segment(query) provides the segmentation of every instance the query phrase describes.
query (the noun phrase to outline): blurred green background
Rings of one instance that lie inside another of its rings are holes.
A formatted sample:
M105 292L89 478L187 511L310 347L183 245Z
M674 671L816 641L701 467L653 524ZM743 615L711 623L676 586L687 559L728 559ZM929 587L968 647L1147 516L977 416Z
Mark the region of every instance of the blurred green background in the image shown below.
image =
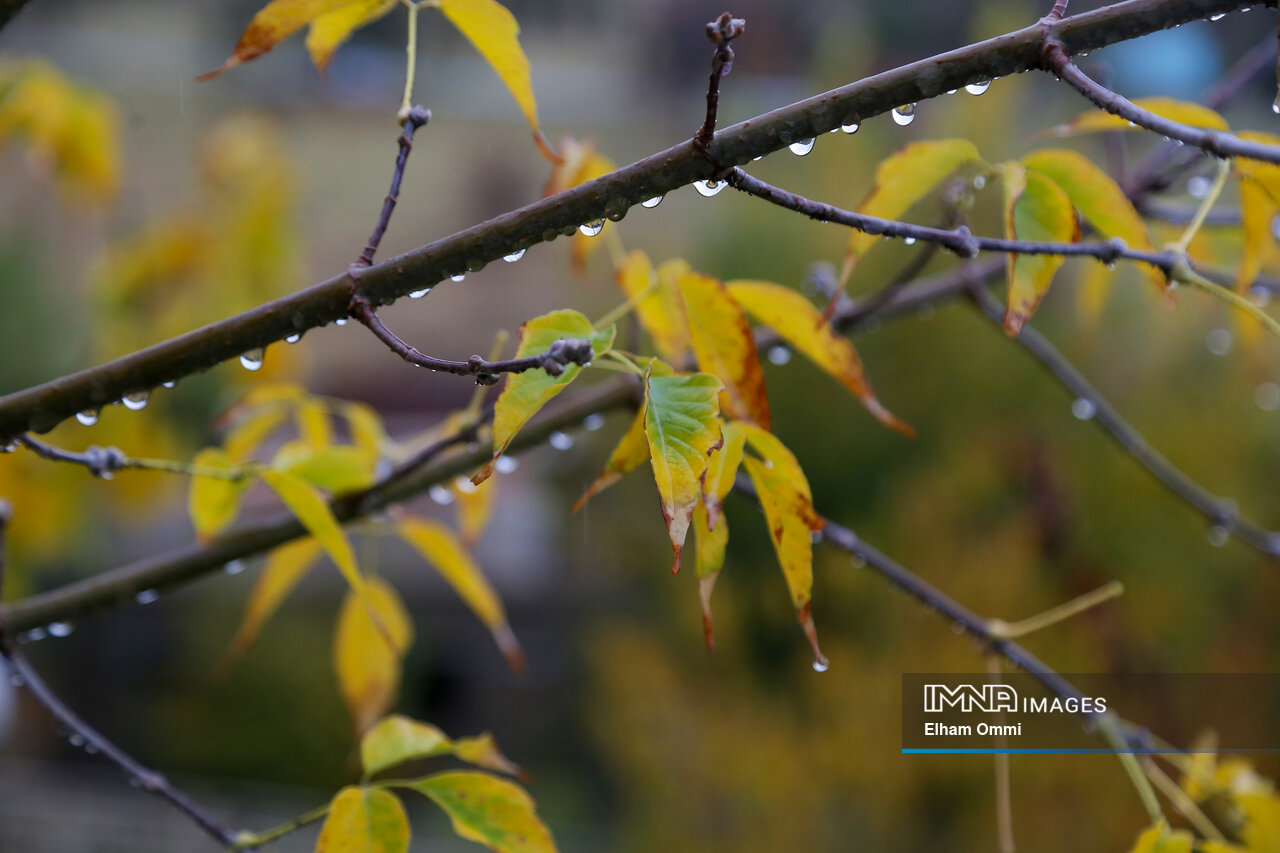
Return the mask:
M491 729L509 756L531 771L540 811L565 851L995 850L994 774L990 757L899 755L899 674L983 670L977 647L839 552L816 548L814 612L831 671L814 674L757 508L730 498L731 550L714 597L718 650L704 651L694 577L668 575L669 551L650 476L641 470L572 517L567 509L601 467L628 418L618 413L562 451L540 447L499 479L498 513L476 554L505 599L530 661L526 677L510 676L484 630L437 579L395 546L361 552L403 591L418 630L396 709L460 735ZM799 358L765 368L777 431L809 473L817 508L984 615L1021 619L1117 578L1125 597L1028 639L1027 647L1062 672L1280 671L1277 565L1233 541L1215 547L1204 519L1168 493L1093 424L1073 418L1070 396L970 306L955 302L862 330L854 339L881 400L920 432L913 441L880 428L854 399ZM211 84L192 81L222 60L256 7L253 2L34 2L0 34L0 56L40 56L118 100L125 166L118 203L103 212L58 204L42 169L14 147L0 152L0 394L161 339L143 305L102 307L103 253L150 222L210 207L209 153L232 127L248 127L259 162L280 180L276 240L254 287L177 280L147 297L182 306L175 322L193 326L343 271L363 245L390 176L404 59L402 14L359 33L320 79L296 39ZM318 804L356 776L353 731L332 677L330 642L342 585L335 572L316 572L282 608L255 649L229 674L214 675L253 581L256 563L240 574L209 578L153 603L94 617L29 649L36 666L103 732L243 826L261 829ZM1241 345L1229 314L1194 292L1167 306L1130 270L1117 270L1100 317L1084 311L1078 281L1087 263L1070 261L1034 321L1176 465L1265 525L1280 525L1275 341ZM724 9L704 2L514 3L548 136L586 138L623 164L685 139L699 126L709 53L702 25ZM1048 1L744 3L731 9L749 22L720 104L723 125L883 69L1032 23ZM507 93L460 37L425 11L417 96L435 115L419 140L382 256L413 247L536 199L548 173ZM71 747L21 691L0 689L0 849L24 852L213 849L165 806L132 792L110 766ZM46 589L191 540L182 480L135 472L110 483L17 456L0 458L0 493L15 501L13 595ZM850 208L870 189L875 163L909 140L968 136L992 163L1024 154L1039 132L1084 110L1082 99L1044 74L998 80L981 98L962 93L922 104L908 129L879 116L854 135L825 136L807 158L777 152L752 169L762 179ZM800 287L814 261L839 262L847 235L730 192L705 200L689 187L620 224L624 244L726 279L750 276ZM604 251L575 277L562 240L385 311L399 333L429 353L455 358L486 351L495 331L560 306L597 316L620 301ZM1014 834L1026 850L1126 849L1146 821L1139 800L1113 757L1026 756L1012 759ZM412 434L467 402L469 384L401 365L357 326L312 331L296 348L272 347L266 359L318 392L374 405L394 435ZM1230 63L1276 25L1263 7L1093 53L1084 68L1126 94L1199 98ZM185 457L217 438L211 419L257 380L230 363L159 395L143 415L112 408L97 427L63 426L56 437L68 447L117 442L129 453ZM1261 74L1226 111L1233 127L1275 131L1274 82ZM850 284L855 294L881 287L920 247L878 246ZM1136 162L1154 142L1140 137L1067 141L1109 167ZM414 812L415 850L468 850L425 805ZM997 234L998 186L979 195L974 230ZM1221 228L1203 246L1229 263L1236 238ZM415 508L446 519L453 513L424 496ZM310 850L311 831L274 849ZM1167 197L1190 204L1183 177Z

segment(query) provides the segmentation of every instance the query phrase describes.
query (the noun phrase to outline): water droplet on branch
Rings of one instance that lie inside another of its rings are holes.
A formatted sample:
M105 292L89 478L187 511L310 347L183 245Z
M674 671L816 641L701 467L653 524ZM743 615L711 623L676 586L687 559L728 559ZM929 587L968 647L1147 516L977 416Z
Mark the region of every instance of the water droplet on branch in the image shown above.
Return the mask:
M860 124L857 120L841 124L841 130L847 134L854 134L859 130Z
M95 409L87 409L76 414L76 420L81 424L87 426L91 426L97 423L99 419L99 410Z
M503 259L505 262L512 263L519 261L524 255L526 251L525 249L521 249L504 256Z
M243 368L250 371L258 371L263 365L265 356L265 352L263 348L256 348L243 353L240 357L240 362Z
M409 294L409 299L418 299L422 298L429 293L431 288L425 288L418 290L414 291Z
M592 413L585 418L583 422L583 428L588 431L596 431L602 428L605 424L605 419L603 415L599 413Z
M705 197L711 197L722 191L728 182L710 179L703 181L696 181L694 185L698 192Z
M54 622L47 625L47 630L50 636L57 638L64 638L70 635L73 631L73 626L67 622Z
M495 470L500 473L505 474L513 473L518 467L518 461L515 457L504 455L498 459L495 465Z
M982 79L968 84L964 87L966 92L972 95L980 95L985 93L991 86L991 80L987 79Z
M142 605L153 603L159 599L159 592L155 589L146 589L135 594L135 600L137 604Z
M246 567L244 561L236 559L228 562L222 567L225 574L233 576L244 572Z
M787 364L791 359L792 355L791 350L785 346L779 345L775 345L767 350L767 358L773 364L779 366Z
M602 232L605 222L602 218L593 221L585 223L579 226L578 230L581 235L588 237L594 237Z
M457 283L464 281L466 277L466 273L464 272L450 276L450 281Z
M566 451L572 448L575 442L573 436L561 431L556 431L551 433L548 439L549 444L555 449L562 451Z
M823 673L829 670L829 662L825 662L820 660L815 659L812 663L812 667L815 672Z
M1096 406L1091 400L1084 398L1079 398L1072 403L1071 408L1072 413L1078 420L1085 421L1092 419L1096 413Z
M126 409L133 411L138 411L144 409L147 405L149 401L149 391L143 391L127 395L123 398L122 402Z
M914 245L917 241L917 237L909 236L904 238L904 244L908 246Z
M813 150L815 143L814 137L789 144L789 150L794 154L798 156L805 156Z
M1217 547L1222 547L1227 544L1231 536L1229 528L1221 525L1214 525L1208 532L1207 537L1210 545Z
M428 491L429 496L437 505L448 505L453 503L454 497L452 493L442 485L437 484L430 487Z
M296 333L288 336L284 339L286 343L290 344L294 344L300 341L302 336L301 333Z
M916 103L910 103L894 108L891 113L894 122L900 126L906 126L912 123L915 119L916 107Z
M640 203L642 207L648 209L656 208L662 201L664 197L663 194L646 199Z

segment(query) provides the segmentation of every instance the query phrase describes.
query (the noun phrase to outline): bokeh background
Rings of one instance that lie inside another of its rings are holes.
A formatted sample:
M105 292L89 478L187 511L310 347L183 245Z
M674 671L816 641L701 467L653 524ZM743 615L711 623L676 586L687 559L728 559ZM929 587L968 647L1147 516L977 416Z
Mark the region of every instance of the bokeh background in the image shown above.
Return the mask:
M477 550L530 657L527 676L511 676L483 628L434 576L396 547L360 546L407 598L417 630L397 709L458 735L493 730L509 756L530 770L540 810L565 851L993 850L997 846L992 759L898 754L900 673L982 670L978 649L940 620L837 552L817 548L814 613L832 669L814 674L757 508L731 498L729 560L715 593L718 651L704 651L694 578L668 575L669 551L650 476L639 471L572 517L567 509L601 466L628 418L618 413L562 450L540 447L499 479L498 514ZM18 390L331 276L358 255L387 187L404 65L402 14L360 32L319 78L297 39L210 84L193 80L225 58L256 3L36 0L0 36L0 57L40 57L116 100L125 170L113 205L61 199L43 166L15 145L0 151L0 394ZM1170 495L1093 424L1072 417L1071 398L973 309L957 302L863 329L855 340L882 401L920 432L914 441L881 429L851 397L800 359L765 366L777 433L801 457L819 508L984 615L1021 619L1116 578L1125 597L1026 640L1027 647L1063 672L1268 672L1280 669L1277 566L1235 542L1216 544L1204 519ZM104 733L242 826L262 829L318 804L356 776L352 724L335 688L330 646L342 585L335 571L314 571L231 673L214 673L259 566L90 619L28 648L35 665ZM1192 292L1167 306L1130 270L1115 271L1101 312L1092 312L1080 282L1090 262L1068 262L1035 322L1174 463L1266 525L1280 525L1277 343L1244 344L1225 310ZM514 2L547 134L588 139L623 164L687 138L700 123L709 52L702 25L724 9L708 2ZM1048 0L742 3L731 9L749 22L720 104L726 124L893 66L1028 24L1048 11ZM462 38L430 10L424 11L417 97L435 116L418 143L383 254L406 250L537 198L548 173L507 93ZM108 409L97 426L63 425L53 437L70 448L113 443L136 455L186 457L218 438L213 418L254 383L294 377L316 392L373 404L395 436L413 435L467 402L468 383L408 368L354 325L312 331L295 347L273 346L261 374L228 364L157 395L143 414ZM19 852L205 850L213 846L163 805L129 790L113 767L76 749L23 693L0 682L0 849ZM0 459L0 493L15 505L9 597L46 589L191 540L183 479L133 472L108 483L18 454ZM761 178L850 207L870 188L875 163L908 140L969 136L992 163L1025 153L1041 131L1084 110L1082 99L1043 74L998 80L981 98L962 93L923 104L907 129L880 116L852 136L828 135L803 159L781 151L756 165ZM754 277L801 287L813 262L839 261L846 235L730 192L706 200L689 187L620 224L624 244L723 278ZM487 349L495 331L561 306L597 316L620 301L604 251L575 276L563 240L386 310L389 323L426 352L458 358ZM1014 833L1027 850L1126 849L1145 822L1139 801L1114 758L1031 756L1012 760ZM1231 62L1275 28L1274 10L1260 8L1093 53L1085 69L1127 94L1200 98ZM152 228L182 220L199 229L234 222L244 229L217 267L131 267ZM1274 131L1274 83L1265 72L1226 111L1234 127ZM877 247L850 286L855 293L880 287L920 248ZM1138 136L1066 142L1121 170L1154 143ZM425 804L414 809L415 850L469 850ZM1229 266L1239 237L1214 228L1197 250ZM979 197L974 228L997 233L995 185ZM422 497L414 509L448 520L455 509ZM314 829L275 848L310 850ZM1189 173L1166 196L1184 205Z

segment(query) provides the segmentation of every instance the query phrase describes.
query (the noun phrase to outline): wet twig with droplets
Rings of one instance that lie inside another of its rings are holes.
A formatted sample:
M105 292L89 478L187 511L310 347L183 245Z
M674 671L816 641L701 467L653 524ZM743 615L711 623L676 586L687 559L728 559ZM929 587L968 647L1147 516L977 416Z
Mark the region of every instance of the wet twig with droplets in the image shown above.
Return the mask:
M365 247L353 268L358 269L367 268L373 264L374 257L387 228L397 203L403 176L412 147L415 131L429 122L431 115L430 111L420 106L413 106L406 111L402 118L402 131L398 138L398 151L392 181L375 226Z
M18 646L6 623L0 620L0 652L16 681L26 687L32 696L86 749L100 754L120 767L138 788L164 799L188 817L203 831L224 846L236 844L237 834L212 817L207 811L167 781L164 776L142 765L90 726L65 704L40 676ZM0 500L0 589L3 584L7 551L6 536L10 515L8 504Z
M248 476L247 472L226 470L171 460L132 458L115 446L104 447L93 445L83 452L69 451L47 443L27 434L16 438L14 444L24 447L44 459L83 466L94 476L108 481L116 472L124 470L154 470L232 480L238 480Z
M713 57L706 98L706 116L703 124L692 139L692 144L699 152L706 153L715 133L717 122L720 80L731 72L734 58L731 42L745 32L745 20L733 17L726 11L715 21L709 22L706 26L707 37L717 46Z

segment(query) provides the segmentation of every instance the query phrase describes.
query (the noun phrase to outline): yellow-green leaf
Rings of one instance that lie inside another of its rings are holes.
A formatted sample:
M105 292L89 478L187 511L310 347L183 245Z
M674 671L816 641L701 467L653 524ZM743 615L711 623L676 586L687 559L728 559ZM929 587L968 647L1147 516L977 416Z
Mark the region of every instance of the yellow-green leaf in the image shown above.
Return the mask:
M229 663L241 657L256 641L262 627L283 601L302 579L322 553L322 548L316 540L309 536L283 545L272 550L249 597L242 620L224 657L224 662Z
M447 735L435 726L413 720L401 715L391 715L379 721L363 735L360 746L362 766L366 776L372 776L384 770L412 760L453 753L453 743Z
M1271 225L1280 211L1280 166L1240 158L1234 165L1240 176L1240 201L1243 237L1241 257L1235 281L1236 289L1242 292L1250 286L1261 271L1267 253L1275 243ZM1280 145L1280 136L1257 132L1245 132L1239 134L1244 139L1263 144Z
M402 657L412 643L413 629L409 616L395 589L378 577L367 579L365 595L361 596L352 591L345 597L339 614L334 645L334 664L341 693L352 715L357 732L363 732L384 714L394 701L400 680Z
M1193 837L1189 832L1183 830L1171 831L1166 821L1162 819L1141 833L1130 853L1191 853Z
M332 427L328 404L324 401L313 397L300 402L294 414L300 441L316 449L327 447L333 443Z
M246 476L238 479L231 479L197 474L192 477L188 503L189 512L198 540L205 541L221 532L234 521L238 513L240 500L252 484L252 479ZM191 462L194 466L220 471L233 472L237 467L222 449L211 447L199 451Z
M383 448L388 441L381 418L370 406L361 403L343 402L339 409L342 415L347 421L352 443L362 448L375 460L381 457Z
M1079 236L1079 224L1070 199L1054 180L1039 172L1026 170L1020 163L1007 163L1003 168L1006 237L1012 240L1046 242L1075 242ZM1038 255L1009 253L1008 258L1009 296L1003 325L1008 334L1016 335L1038 306L1047 292L1054 275L1065 261L1061 255Z
M946 139L911 143L877 165L874 187L857 209L860 213L888 219L898 219L958 168L968 163L980 162L980 156L973 143L965 139ZM856 230L851 233L848 245L849 255L857 257L865 253L879 238Z
M311 23L306 39L306 47L316 68L321 72L325 70L339 46L350 38L355 31L380 19L400 4L400 0L358 0L314 19Z
M463 543L470 548L476 545L491 516L496 498L497 486L494 478L490 478L477 485L466 478L458 478L451 487L457 511L458 526L462 536Z
M340 494L366 488L374 483L376 459L371 458L365 449L351 445L333 445L317 448L309 444L294 441L283 445L273 459L272 468L290 473L310 484L333 494Z
M699 500L710 452L722 442L718 395L723 386L719 379L706 373L671 376L656 376L651 369L646 377L645 426L651 461L662 503L662 510L674 552L673 573L680 569L681 554L694 508Z
M402 804L394 794L385 789L349 786L339 791L332 801L315 848L315 853L408 853L410 838L410 826Z
M435 569L491 632L510 668L518 673L523 671L525 663L522 651L508 623L506 613L500 598L469 554L448 528L432 520L409 516L396 521L396 529L401 538Z
M197 78L200 82L212 79L241 64L264 54L290 35L324 15L351 4L354 0L272 0L256 14L240 38L230 57L220 67Z
M483 844L500 853L554 853L556 846L549 830L536 815L534 802L518 784L484 773L465 771L455 771L432 775L408 784L413 789L433 800L450 816L454 830L460 837Z
M694 534L696 569L700 601L702 610L705 641L709 650L714 650L714 634L710 602L715 583L724 563L729 533L727 520L721 515L709 523L706 504L700 502L695 508L692 520Z
M740 280L729 282L727 286L731 295L745 310L759 321L771 327L794 348L834 378L859 399L872 415L887 426L907 435L914 435L912 428L895 417L877 399L866 376L862 363L851 342L835 332L813 305L798 291L763 281Z
M742 309L719 280L687 270L678 276L677 285L687 317L694 351L700 369L719 378L725 385L720 397L721 410L731 418L751 421L766 429L770 428L771 420L762 371L751 327Z
M265 469L258 472L259 476L277 495L289 510L318 542L346 579L353 591L360 595L365 587L364 580L359 571L351 546L323 496L304 480L297 476L283 471Z
M635 301L635 316L652 340L655 348L661 357L673 363L681 363L690 345L690 331L676 286L679 276L689 271L688 263L679 259L667 260L655 271L647 255L642 250L631 251L616 272L617 283L628 299Z
M516 776L526 775L522 769L511 761L500 751L492 734L487 732L476 736L457 739L454 743L454 753L458 758L472 764Z
M613 451L602 472L572 507L571 512L576 512L591 498L616 482L649 459L649 446L644 427L644 413L642 409L636 415L628 429Z
M723 441L722 446L712 452L703 485L703 503L706 508L705 528L709 531L717 526L723 501L733 487L738 470L742 460L746 437L746 433L741 424L734 422L727 422L722 425Z
M1133 104L1154 114L1170 120L1195 127L1224 131L1228 130L1228 123L1217 112L1198 104L1157 96L1134 100ZM1094 109L1082 114L1068 123L1056 127L1052 131L1060 136L1080 133L1137 129L1136 125L1117 115Z
M786 447L778 437L769 432L747 424L743 424L739 425L752 449L761 456L767 467L776 471L788 481L792 487L802 494L808 501L812 502L812 497L807 478L794 454Z
M226 435L223 444L227 455L232 461L239 462L247 461L262 442L285 422L289 413L283 405L266 405L251 411L240 420Z
M509 375L495 407L493 427L494 458L472 480L477 485L491 474L494 461L503 454L515 435L540 408L558 394L577 376L581 369L577 364L568 364L557 378L540 369L533 369ZM520 327L520 342L515 357L520 358L541 354L559 339L587 339L591 341L595 356L599 357L612 346L615 330L613 326L597 332L585 316L574 310L557 310L528 321Z

